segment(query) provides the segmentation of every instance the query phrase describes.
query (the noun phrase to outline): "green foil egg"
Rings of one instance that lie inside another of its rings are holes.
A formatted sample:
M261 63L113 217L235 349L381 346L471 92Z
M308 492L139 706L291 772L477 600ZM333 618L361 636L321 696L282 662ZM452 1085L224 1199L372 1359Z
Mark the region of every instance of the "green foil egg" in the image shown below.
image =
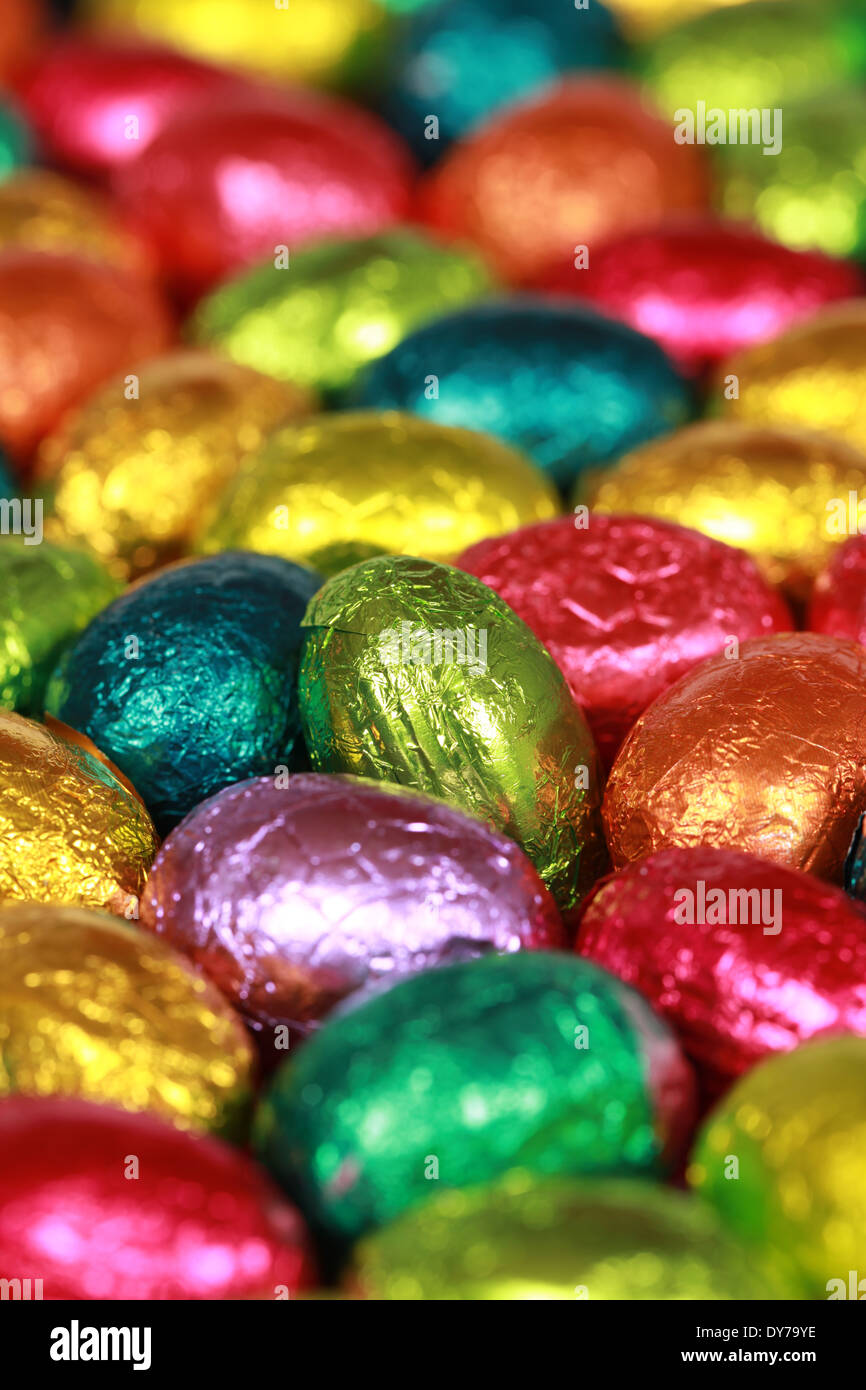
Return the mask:
M324 242L292 254L288 265L266 263L219 288L199 305L189 326L189 334L195 341L213 346L236 361L277 377L327 393L348 387L362 367L396 347L410 331L438 315L479 300L491 287L490 275L473 250L444 246L413 230L399 228L375 236Z
M19 168L29 163L34 156L34 143L29 129L20 113L4 98L0 98L0 182L6 179Z
M368 559L330 579L310 602L302 624L306 630L299 677L300 713L313 768L389 781L431 793L478 816L520 843L565 912L569 912L604 869L605 851L599 826L600 772L593 738L555 663L522 620L479 579L445 565L408 556L385 556Z
M254 1145L260 1158L318 1226L347 1238L383 1224L434 1192L490 1181L518 1165L540 1174L652 1175L662 1173L675 1158L689 1130L693 1078L671 1033L636 993L596 965L574 955L539 952L487 958L430 971L399 984L325 1026L274 1077L254 1121Z

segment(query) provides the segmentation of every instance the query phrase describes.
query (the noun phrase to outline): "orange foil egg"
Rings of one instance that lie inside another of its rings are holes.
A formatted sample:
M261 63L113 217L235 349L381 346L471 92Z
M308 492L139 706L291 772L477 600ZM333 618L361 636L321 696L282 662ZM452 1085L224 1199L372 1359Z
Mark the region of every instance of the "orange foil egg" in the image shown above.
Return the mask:
M51 171L27 168L18 171L0 184L0 250L21 249L78 255L140 275L151 275L154 269L152 258L143 243L113 217L105 201L98 193Z
M46 28L46 7L42 0L2 0L0 7L0 83L5 83L18 75L23 66L31 60L44 36Z
M676 144L673 126L643 101L634 85L622 79L609 77L565 81L535 100L510 109L455 146L429 176L421 194L421 214L430 226L446 234L476 243L499 273L512 281L525 282L608 237L658 223L672 214L702 210L708 205L709 187L704 155L696 146Z

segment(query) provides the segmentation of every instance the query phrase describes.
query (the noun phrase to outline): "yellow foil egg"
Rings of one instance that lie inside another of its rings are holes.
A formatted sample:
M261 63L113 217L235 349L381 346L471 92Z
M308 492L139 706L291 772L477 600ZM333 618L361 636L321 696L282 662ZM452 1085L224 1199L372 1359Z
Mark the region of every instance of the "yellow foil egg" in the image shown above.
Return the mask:
M99 195L59 175L44 169L24 169L0 183L0 249L17 248L82 256L142 275L152 275L155 269L152 258L142 242L116 221Z
M607 6L620 21L624 30L629 37L645 37L665 31L691 17L721 9L732 9L747 2L747 0L606 0Z
M707 421L652 441L627 455L615 469L596 479L583 499L600 512L629 512L660 517L699 531L750 553L769 581L782 587L795 602L805 599L833 547L845 536L849 493L866 487L866 455L840 439L799 428L774 427L735 421Z
M159 842L149 817L134 791L98 754L81 743L61 738L38 723L0 709L0 903L21 899L106 909L121 915L137 916L137 904Z
M138 374L114 381L89 399L86 405L40 447L36 481L52 488L55 523L50 535L84 542L120 576L132 576L184 556L206 505L234 474L243 458L259 447L270 430L307 412L312 400L306 391L202 351L178 351L143 364Z
M28 903L0 909L0 1095L73 1096L134 1111L149 1110L183 1127L243 1137L253 1069L253 1049L242 1025L220 994L182 957L149 933L97 912Z
M372 411L327 415L273 434L219 498L199 543L202 550L249 549L282 556L328 574L376 553L406 553L445 562L474 542L556 514L559 505L552 485L522 454L493 437L461 428L439 425L405 413Z

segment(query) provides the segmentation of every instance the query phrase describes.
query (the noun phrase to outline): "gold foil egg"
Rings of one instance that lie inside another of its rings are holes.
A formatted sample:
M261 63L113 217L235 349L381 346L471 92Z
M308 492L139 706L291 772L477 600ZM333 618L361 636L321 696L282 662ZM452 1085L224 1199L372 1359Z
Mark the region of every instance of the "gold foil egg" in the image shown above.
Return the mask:
M130 787L109 765L81 744L59 737L43 726L11 712L0 710L0 902L21 899L107 909L121 915L137 916L137 904L157 848L157 838L147 812Z
M408 414L372 411L331 414L274 433L216 500L213 515L199 542L202 550L247 549L279 555L328 574L375 553L410 553L434 560L448 560L474 541L556 515L558 504L553 486L521 453L493 437L462 428L439 425Z
M112 217L107 205L97 193L45 169L24 169L16 172L0 185L0 251L15 247L47 252L69 253L111 265L119 269L143 275L155 273L152 257L141 241Z
M606 0L607 6L620 21L627 36L641 38L663 32L693 16L709 13L719 9L731 9L747 3L747 0Z
M27 903L0 909L0 1096L13 1093L77 1097L134 1111L149 1110L183 1127L243 1136L253 1068L253 1049L241 1023L217 990L202 978L185 959L150 934L97 912Z
M52 488L58 535L84 542L122 576L135 575L183 556L207 502L233 475L242 459L259 447L270 430L305 413L311 407L308 392L205 352L192 350L176 352L144 363L138 373L105 386L41 446L37 461L37 479Z
M625 457L617 467L591 482L584 498L599 512L632 512L671 520L749 552L769 581L782 587L794 600L805 600L834 547L847 534L841 523L840 509L847 513L849 492L866 488L866 456L841 439L800 428L735 420L700 422L645 444Z

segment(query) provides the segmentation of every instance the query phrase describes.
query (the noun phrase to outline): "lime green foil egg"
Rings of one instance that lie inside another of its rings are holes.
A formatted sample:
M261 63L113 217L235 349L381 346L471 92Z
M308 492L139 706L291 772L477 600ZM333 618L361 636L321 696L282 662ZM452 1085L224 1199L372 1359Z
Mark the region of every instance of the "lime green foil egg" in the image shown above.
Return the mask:
M306 631L299 677L300 707L306 743L314 769L389 781L436 795L478 816L520 843L565 913L574 907L604 868L606 855L599 825L601 776L592 735L551 657L517 615L479 579L448 566L408 556L382 556L359 563L329 580L310 602L304 620Z
M481 299L491 288L489 273L474 250L442 245L411 229L397 229L371 237L323 242L258 267L216 290L198 306L187 332L196 342L209 344L236 361L282 379L330 393L347 388L365 364L387 353L424 322Z

